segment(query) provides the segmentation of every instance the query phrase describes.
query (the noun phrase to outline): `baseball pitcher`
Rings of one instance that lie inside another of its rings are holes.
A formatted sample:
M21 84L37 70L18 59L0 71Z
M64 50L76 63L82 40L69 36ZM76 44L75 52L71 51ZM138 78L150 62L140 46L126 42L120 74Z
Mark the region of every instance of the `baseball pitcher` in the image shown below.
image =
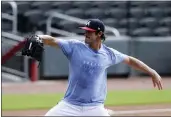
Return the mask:
M85 40L84 42L76 40L66 40L58 39L54 37L47 35L41 35L33 36L26 41L26 44L23 50L23 55L27 55L32 57L39 61L41 57L43 50L43 44L47 45L61 49L67 58L69 62L69 82L67 90L62 100L55 106L48 111L44 116L110 116L108 112L104 107L104 102L106 98L107 90L107 68L111 66L122 62L138 70L140 70L150 75L154 86L161 90L162 88L161 78L157 72L151 68L141 61L133 57L124 54L118 51L113 48L107 46L102 43L105 39L105 27L102 21L98 19L90 19L84 27L79 27L85 31Z

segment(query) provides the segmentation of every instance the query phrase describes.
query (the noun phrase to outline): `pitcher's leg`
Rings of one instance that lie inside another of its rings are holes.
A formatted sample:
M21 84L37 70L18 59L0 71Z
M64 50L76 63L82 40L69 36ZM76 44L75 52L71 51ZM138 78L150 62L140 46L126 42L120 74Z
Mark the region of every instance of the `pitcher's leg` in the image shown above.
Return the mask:
M46 116L80 116L80 111L79 113L78 109L71 105L68 105L64 102L62 101L60 102L55 106L48 111L45 115Z
M98 106L86 107L85 108L87 109L84 109L83 116L110 116L107 110L108 109L105 109L103 105Z
M57 105L55 106L48 111L45 115L46 116L59 116L57 115L61 116L66 113L62 113L60 110L60 109L59 105Z

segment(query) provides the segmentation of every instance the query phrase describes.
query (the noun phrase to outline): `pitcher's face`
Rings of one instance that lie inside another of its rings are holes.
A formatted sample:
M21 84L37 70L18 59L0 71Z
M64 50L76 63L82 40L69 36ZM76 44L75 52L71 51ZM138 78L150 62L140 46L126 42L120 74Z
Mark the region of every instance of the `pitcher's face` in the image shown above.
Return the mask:
M95 42L97 40L98 34L97 36L96 32L92 31L85 31L85 43L89 44Z

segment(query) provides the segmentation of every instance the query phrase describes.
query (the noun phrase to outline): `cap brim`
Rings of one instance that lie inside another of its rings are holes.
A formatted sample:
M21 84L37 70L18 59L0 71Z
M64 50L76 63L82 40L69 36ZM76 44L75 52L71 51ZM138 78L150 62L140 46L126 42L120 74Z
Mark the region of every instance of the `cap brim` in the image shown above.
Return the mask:
M80 27L81 29L94 32L97 31L88 27Z

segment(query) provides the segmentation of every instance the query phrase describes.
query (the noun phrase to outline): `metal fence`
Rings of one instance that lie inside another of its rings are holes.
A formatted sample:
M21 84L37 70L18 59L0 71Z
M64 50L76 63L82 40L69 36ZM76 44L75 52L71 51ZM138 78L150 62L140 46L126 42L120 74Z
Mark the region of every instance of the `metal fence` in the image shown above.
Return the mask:
M2 41L2 74L5 73L7 73L13 75L18 76L18 78L23 78L20 80L24 80L28 79L29 75L29 68L28 70L29 66L28 59L29 58L21 56L21 49L15 53L12 54L15 56L10 56L9 54L8 60L4 60L3 56L4 57L9 51L15 47L13 46L17 46L23 39L22 37L12 34L6 32L2 32L1 43ZM11 77L10 79L12 80L16 80Z

